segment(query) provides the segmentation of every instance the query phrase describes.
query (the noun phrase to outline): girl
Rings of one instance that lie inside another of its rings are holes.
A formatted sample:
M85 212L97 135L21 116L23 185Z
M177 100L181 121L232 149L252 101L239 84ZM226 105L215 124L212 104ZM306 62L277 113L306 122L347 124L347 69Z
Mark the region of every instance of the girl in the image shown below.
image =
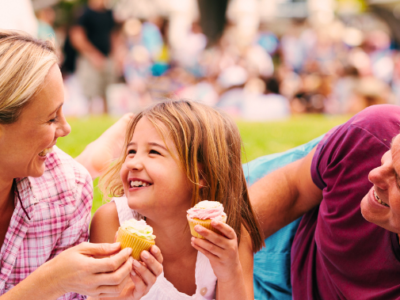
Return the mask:
M126 136L126 151L105 175L102 180L104 192L117 198L101 207L93 217L91 228L91 242L113 242L116 231L122 222L131 218L144 218L154 231L158 248L152 254L160 249L163 257L163 273L156 279L156 271L147 262L155 260L149 252L143 251L141 256L145 264L134 262L134 273L142 272L149 265L149 269L145 279L143 275L132 276L134 284L130 283L131 291L136 286L148 294L140 299L174 300L195 299L254 299L253 290L253 254L263 246L263 240L258 223L250 205L246 183L241 164L241 139L236 125L230 118L205 105L193 102L180 100L158 103L139 114L134 118ZM228 217L226 223L212 221L212 225L222 233L218 234L197 225L194 229L206 239L199 239L191 236L186 216L187 210L202 200L213 200L222 203Z

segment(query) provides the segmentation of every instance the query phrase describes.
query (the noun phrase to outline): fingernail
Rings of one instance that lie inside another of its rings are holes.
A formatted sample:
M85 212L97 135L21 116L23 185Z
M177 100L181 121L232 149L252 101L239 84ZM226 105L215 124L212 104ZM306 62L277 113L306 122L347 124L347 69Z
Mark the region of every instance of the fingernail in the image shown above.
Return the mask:
M133 276L136 276L137 275L133 269L131 272L132 277Z
M130 255L129 259L128 259L130 264L133 264L133 257L131 256Z
M197 225L196 224L195 229L197 232L201 232L203 229L203 227L199 225Z
M132 252L132 248L128 247L124 249L128 249L126 250L125 250L129 256Z
M139 268L141 265L137 260L134 260L133 263L135 267Z
M145 259L148 259L149 257L149 253L147 251L143 251L142 253L142 257Z
M155 254L157 254L159 252L158 248L154 247L150 250Z

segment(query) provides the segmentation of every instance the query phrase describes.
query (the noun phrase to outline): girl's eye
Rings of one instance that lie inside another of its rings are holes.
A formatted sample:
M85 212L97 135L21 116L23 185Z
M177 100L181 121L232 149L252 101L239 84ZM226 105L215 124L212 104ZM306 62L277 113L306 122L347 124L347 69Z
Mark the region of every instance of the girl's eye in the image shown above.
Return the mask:
M150 150L150 154L155 154L160 155L160 153L158 151L154 150Z
M131 149L128 151L128 155L131 154L136 154L136 150Z

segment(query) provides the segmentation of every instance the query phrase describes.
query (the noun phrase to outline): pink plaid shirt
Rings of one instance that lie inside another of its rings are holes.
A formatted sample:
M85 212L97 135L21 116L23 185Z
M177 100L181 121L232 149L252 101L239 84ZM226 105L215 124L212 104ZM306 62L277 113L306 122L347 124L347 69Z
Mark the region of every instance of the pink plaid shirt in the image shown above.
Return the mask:
M40 266L66 249L88 240L88 228L91 216L91 210L93 194L92 180L86 169L69 156L55 146L53 151L48 157L45 163L46 170L41 177L17 179L17 187L24 207L31 220L26 215L19 200L15 196L15 209L0 252L0 296L8 291ZM84 299L87 297L72 293L68 293L58 299Z

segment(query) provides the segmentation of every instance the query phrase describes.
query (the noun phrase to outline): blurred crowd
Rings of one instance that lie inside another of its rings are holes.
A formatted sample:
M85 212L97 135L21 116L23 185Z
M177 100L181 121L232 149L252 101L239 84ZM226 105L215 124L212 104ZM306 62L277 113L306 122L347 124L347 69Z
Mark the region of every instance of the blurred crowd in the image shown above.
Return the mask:
M185 98L199 101L226 111L236 117L251 120L271 120L285 118L293 114L308 113L353 114L370 105L385 103L400 104L400 53L391 41L390 33L381 26L366 30L349 25L337 18L326 24L317 26L304 19L292 20L283 32L278 32L269 24L260 22L254 32L245 31L233 18L227 18L225 29L219 39L211 43L203 33L197 16L193 17L185 32L180 32L179 39L173 32L177 22L167 17L154 15L148 18L124 17L124 10L106 8L104 0L90 0L80 10L72 24L60 34L53 31L55 15L52 8L48 7L36 12L39 23L39 37L57 36L60 50L67 93L66 113L70 115L84 115L88 113L106 113L120 115L128 111L137 111L154 102L167 98Z

